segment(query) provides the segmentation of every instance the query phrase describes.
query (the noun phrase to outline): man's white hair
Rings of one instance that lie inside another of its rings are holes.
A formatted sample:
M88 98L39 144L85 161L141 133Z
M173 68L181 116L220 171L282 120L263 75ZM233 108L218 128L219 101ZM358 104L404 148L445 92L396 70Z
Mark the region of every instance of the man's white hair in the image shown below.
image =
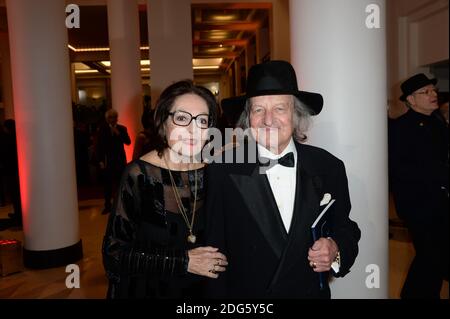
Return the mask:
M105 116L106 120L109 116L118 116L118 112L114 109L110 108L112 109L110 109L105 112Z

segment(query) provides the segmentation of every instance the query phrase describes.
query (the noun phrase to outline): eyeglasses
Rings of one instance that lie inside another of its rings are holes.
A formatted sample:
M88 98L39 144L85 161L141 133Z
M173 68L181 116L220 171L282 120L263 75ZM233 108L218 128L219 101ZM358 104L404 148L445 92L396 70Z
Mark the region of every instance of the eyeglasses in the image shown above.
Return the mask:
M413 94L421 94L432 95L434 92L434 94L438 94L439 93L439 89L437 88L432 88L430 89L429 89L421 91L416 92Z
M189 126L192 120L195 120L196 126L202 129L206 129L210 127L210 118L208 114L200 114L194 117L190 113L182 111L175 111L168 114L172 116L173 123L176 125L181 126Z

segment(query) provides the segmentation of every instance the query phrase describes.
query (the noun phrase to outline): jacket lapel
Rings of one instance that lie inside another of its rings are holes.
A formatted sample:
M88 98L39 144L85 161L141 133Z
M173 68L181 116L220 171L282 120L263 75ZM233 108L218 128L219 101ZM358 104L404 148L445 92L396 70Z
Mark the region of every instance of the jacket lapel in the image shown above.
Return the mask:
M295 264L291 262L292 258L307 258L307 256L300 256L300 253L305 245L310 242L311 236L311 230L310 228L319 209L319 197L317 193L317 188L315 184L316 174L313 165L313 161L308 160L308 157L302 157L301 145L296 143L298 156L297 167L296 190L293 215L289 232L287 244L284 248L279 264L269 287L272 287L276 282L282 269L291 265Z
M269 183L266 174L260 173L258 164L247 164L247 174L231 174L230 177L237 189L241 194L248 211L253 217L256 223L266 239L278 259L281 258L282 253L285 248L288 237L285 229L277 206Z

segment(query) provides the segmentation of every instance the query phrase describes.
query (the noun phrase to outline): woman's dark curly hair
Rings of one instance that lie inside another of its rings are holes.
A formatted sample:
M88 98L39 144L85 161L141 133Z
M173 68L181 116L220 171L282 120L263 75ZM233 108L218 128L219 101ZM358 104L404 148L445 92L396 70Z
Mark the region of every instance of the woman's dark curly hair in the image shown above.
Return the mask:
M185 94L194 94L202 98L207 104L209 112L209 126L212 127L215 125L217 117L217 103L215 97L207 88L196 85L190 80L183 80L174 83L167 87L161 94L156 103L154 118L155 131L156 135L156 150L159 156L162 156L164 149L168 147L164 124L167 119L168 118L176 98Z

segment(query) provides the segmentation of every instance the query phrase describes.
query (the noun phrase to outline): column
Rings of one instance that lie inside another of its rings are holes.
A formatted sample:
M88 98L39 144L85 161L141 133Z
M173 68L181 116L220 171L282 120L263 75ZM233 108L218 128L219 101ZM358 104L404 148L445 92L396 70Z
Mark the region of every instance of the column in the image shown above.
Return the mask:
M0 53L1 75L2 91L4 111L5 111L5 119L14 119L13 93L12 90L11 65L10 58L8 33L4 32L0 32Z
M300 89L321 92L324 98L324 107L322 113L314 118L312 128L309 133L309 143L326 149L345 162L352 205L351 218L357 222L362 232L362 237L359 243L359 254L351 272L345 277L333 281L331 285L333 298L388 298L388 189L387 142L387 95L385 17L385 0L342 0L338 1L318 0L290 0L291 42L291 58L298 77ZM368 28L365 21L371 13L365 12L368 5L375 5L380 11L380 28Z
M147 0L148 31L149 37L151 68L150 78L152 102L153 106L164 88L176 81L184 79L193 79L192 56L192 44L191 13L190 0Z
M10 41L11 65L17 134L21 197L23 213L24 247L24 265L31 268L43 268L61 266L76 262L82 257L82 247L79 235L79 228L71 105L68 41L67 30L65 26L65 1L45 0L38 1L28 0L6 0Z
M119 123L126 126L132 142L131 146L125 146L128 162L132 159L133 150L135 138L140 129L140 118L143 110L142 101L142 88L140 70L140 60L141 58L140 51L139 18L138 5L137 0L108 0L107 4L108 18L108 28L110 49L111 69L111 85L112 107L118 111L119 115Z

